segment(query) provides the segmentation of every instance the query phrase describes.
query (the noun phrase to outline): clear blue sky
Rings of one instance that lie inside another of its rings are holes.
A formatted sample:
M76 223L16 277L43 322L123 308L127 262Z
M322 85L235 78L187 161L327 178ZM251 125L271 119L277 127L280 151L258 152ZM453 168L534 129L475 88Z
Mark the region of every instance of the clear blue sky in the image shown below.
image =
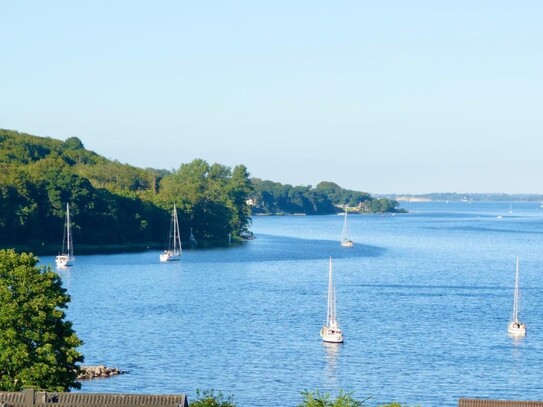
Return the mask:
M543 1L462 0L330 1L0 1L0 127L63 140L74 135L80 138L87 148L107 157L142 167L173 169L197 157L227 165L246 164L252 176L297 185L315 185L321 180L333 181L344 187L376 193L472 192L543 193Z

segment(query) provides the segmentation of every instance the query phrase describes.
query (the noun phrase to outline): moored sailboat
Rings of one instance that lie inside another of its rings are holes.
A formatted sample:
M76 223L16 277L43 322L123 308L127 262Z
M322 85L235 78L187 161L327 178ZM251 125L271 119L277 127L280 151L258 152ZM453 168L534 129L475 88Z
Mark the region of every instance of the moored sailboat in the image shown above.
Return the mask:
M342 235L341 245L344 247L352 247L354 243L353 242L353 241L349 239L348 235L349 235L348 225L347 216L347 208L345 205L344 214L344 221Z
M330 257L329 268L328 295L327 314L327 319L325 325L321 329L320 334L324 342L337 343L342 343L344 340L342 331L339 326L336 313L336 307L335 286L333 282L332 269L332 260Z
M182 252L179 224L178 219L177 212L175 204L174 204L170 226L170 230L166 249L164 251L160 256L160 262L175 261L180 260Z
M60 267L71 266L75 260L73 248L73 240L71 230L70 213L69 208L69 204L67 203L66 209L65 226L64 224L63 240L62 249L60 254L56 256L55 261L56 265Z
M526 324L518 320L519 307L519 259L517 256L516 271L515 279L514 298L513 313L511 322L508 325L508 333L514 336L526 336Z

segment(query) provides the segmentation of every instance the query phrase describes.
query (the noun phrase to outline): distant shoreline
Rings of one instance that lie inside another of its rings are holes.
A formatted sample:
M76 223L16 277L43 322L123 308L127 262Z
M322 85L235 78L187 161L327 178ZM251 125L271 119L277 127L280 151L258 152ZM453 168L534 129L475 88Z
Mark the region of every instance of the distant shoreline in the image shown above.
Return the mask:
M430 193L426 194L375 194L375 196L396 200L398 202L475 202L516 202L543 202L543 194L530 193L522 194L488 193Z

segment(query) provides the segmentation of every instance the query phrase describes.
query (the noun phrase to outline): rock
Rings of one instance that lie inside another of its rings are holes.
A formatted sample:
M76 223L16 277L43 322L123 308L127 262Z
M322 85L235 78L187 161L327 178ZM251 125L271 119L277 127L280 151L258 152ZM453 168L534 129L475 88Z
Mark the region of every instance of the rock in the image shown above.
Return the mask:
M78 380L95 379L93 378L109 377L113 376L127 373L128 372L115 368L107 367L103 365L97 366L81 366L80 371L78 375Z

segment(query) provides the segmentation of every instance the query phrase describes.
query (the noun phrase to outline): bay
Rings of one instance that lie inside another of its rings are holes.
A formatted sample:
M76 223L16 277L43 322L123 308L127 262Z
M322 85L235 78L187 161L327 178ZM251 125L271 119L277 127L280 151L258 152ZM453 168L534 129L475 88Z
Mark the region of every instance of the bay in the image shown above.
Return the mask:
M508 203L402 203L409 213L394 215L355 215L348 217L354 248L343 248L339 243L343 220L341 216L316 216L254 217L252 228L256 239L234 247L208 250L184 250L182 262L160 264L157 252L78 256L74 267L58 271L72 298L67 314L83 344L86 365L103 364L130 371L124 376L83 382L82 392L185 394L194 399L196 389L214 389L235 397L238 406L296 406L302 399L300 392L307 389L337 394L340 389L354 393L356 399L371 397L370 406L396 401L419 406L456 406L460 397L511 399L543 399L543 379L539 369L543 364L543 286L541 281L543 260L543 210L538 203L522 202ZM324 345L318 334L326 315L327 270L329 257L333 258L338 304L338 318L346 336L344 345ZM521 318L528 325L527 337L517 340L507 335L507 325L512 312L514 276L516 256L520 256ZM53 257L42 257L41 264L53 265Z

